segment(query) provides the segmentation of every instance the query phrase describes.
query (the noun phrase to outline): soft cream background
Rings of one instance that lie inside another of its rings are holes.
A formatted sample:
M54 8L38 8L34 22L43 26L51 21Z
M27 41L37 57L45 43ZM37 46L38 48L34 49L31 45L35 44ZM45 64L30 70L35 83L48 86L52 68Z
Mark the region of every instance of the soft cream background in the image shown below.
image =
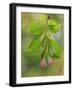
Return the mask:
M67 89L65 90L72 90L73 88L73 83L69 84L54 85L39 86L37 86L31 87L33 86L29 87L25 87L13 88L8 86L8 84L9 78L8 80L9 76L9 3L15 2L22 3L33 3L37 4L35 3L40 4L49 4L50 6L50 4L54 5L52 4L57 5L69 5L67 6L71 5L73 8L73 0L1 0L0 3L0 90L14 90L12 89L17 90L23 89L22 90L26 89L24 90L30 90L28 89L33 90L35 90L33 89L38 90L36 89L41 90L39 89L43 90L45 89L46 90L50 89L48 90L56 90L54 89L59 90L65 89L63 90ZM73 69L73 64L72 67ZM72 37L73 39L73 36Z

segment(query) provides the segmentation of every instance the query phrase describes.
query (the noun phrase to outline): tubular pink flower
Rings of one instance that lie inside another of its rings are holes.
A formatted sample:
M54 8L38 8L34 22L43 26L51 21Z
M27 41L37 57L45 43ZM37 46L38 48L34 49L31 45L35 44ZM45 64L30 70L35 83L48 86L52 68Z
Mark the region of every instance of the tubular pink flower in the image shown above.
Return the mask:
M45 58L43 58L40 63L39 65L41 68L45 68L46 66L46 62Z
M48 60L48 65L52 65L53 63L53 61L50 57Z

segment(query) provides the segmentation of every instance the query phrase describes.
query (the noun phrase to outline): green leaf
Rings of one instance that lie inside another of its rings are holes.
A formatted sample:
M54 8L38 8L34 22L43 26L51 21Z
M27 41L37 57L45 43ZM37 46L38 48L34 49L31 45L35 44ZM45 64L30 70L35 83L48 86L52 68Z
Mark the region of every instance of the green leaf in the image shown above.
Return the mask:
M32 35L38 35L42 33L44 29L44 27L40 21L32 21L31 23L30 21L29 30L30 31Z
M56 25L56 21L51 19L48 19L48 25Z
M61 55L62 48L61 47L57 42L57 41L50 38L47 38L47 42L49 54L50 56L55 58L59 58Z
M40 18L41 23L45 25L46 25L47 19L47 15L41 15Z
M31 42L27 50L29 51L27 52L30 52L32 54L39 54L40 52L40 44L41 46L40 39L38 38L35 39L35 37Z
M52 33L56 33L57 32L61 29L61 25L54 20L50 20L49 18L48 23L49 32L50 30Z
M61 52L62 50L60 46L55 40L51 40L52 49L51 47L51 49L53 53L52 57L59 58L61 56Z

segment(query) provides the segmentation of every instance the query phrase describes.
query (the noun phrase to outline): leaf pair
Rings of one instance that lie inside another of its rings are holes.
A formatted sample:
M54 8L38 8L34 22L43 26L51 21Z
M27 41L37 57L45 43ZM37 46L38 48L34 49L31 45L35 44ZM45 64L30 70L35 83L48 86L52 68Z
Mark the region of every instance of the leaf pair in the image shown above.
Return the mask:
M59 31L61 27L61 25L57 22L55 21L57 20L50 19L49 20L47 15L43 15L39 16L39 19L38 20L34 20L30 21L29 27L29 31L30 31L32 35L38 35L44 31L45 33L45 28L49 29L47 30L50 32L55 33ZM47 26L48 26L49 27L47 27Z

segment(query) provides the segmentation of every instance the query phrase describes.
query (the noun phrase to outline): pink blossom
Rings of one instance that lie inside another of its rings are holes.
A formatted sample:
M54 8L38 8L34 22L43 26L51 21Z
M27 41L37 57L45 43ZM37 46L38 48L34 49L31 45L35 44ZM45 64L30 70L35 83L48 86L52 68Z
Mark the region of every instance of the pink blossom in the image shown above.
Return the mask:
M42 68L46 67L46 61L44 57L40 62L39 66Z
M48 65L52 65L53 63L53 61L50 57L48 60Z

